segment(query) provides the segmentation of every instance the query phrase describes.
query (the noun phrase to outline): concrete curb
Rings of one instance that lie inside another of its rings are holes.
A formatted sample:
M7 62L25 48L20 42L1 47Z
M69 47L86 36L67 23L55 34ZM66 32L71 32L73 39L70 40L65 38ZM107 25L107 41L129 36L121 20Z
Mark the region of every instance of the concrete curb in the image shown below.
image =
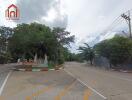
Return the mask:
M122 70L118 71L120 72L127 73L132 73L132 71Z
M60 70L64 68L62 67L58 68L56 68L50 69L46 68L42 69L39 69L35 68L37 69L33 68L34 69L30 68L26 68L28 69L22 68L24 69L20 68L21 69L14 68L11 70L18 71L29 71L36 72L45 71L49 71Z
M132 71L124 70L120 70L112 69L110 70L115 71L125 73L132 73Z

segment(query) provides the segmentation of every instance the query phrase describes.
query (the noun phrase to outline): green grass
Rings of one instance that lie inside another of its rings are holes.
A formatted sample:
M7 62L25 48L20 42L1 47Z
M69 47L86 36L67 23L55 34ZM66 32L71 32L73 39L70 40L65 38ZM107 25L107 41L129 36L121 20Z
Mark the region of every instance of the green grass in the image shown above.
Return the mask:
M48 64L48 68L51 69L55 68L55 64L53 62L49 62Z

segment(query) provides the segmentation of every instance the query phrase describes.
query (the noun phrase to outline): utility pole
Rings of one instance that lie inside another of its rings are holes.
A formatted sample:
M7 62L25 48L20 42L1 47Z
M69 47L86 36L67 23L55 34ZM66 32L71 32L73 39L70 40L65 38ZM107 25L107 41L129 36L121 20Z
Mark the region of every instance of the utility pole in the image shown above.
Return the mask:
M130 11L128 11L128 15L124 14L121 15L121 17L125 19L128 25L129 29L130 38L132 38L131 29L131 22Z

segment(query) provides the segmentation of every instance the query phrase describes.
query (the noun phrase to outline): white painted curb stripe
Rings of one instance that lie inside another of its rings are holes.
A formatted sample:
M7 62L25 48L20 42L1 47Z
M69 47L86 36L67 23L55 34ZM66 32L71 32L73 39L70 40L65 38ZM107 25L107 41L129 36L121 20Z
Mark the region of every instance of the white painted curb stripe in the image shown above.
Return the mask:
M41 69L32 69L33 72L37 72L42 70Z
M54 71L56 69L49 69L50 71Z
M19 71L25 71L25 69L19 69Z
M53 71L56 70L56 69L47 69L47 70L41 70L41 69L31 69L31 71L48 71L49 70L49 71ZM18 71L26 71L26 69L16 69L16 70L18 70ZM57 69L57 70L60 70L64 68L59 68L59 69ZM14 69L15 70L15 69Z
M3 90L5 85L6 85L6 83L8 79L12 72L13 71L10 71L4 81L0 89L0 97L1 95Z
M105 100L107 100L107 97L104 96L97 91L91 87L89 86L85 83L79 79L75 77L72 73L64 69L64 71L68 73L70 75L76 79L81 83L91 90L97 94Z
M60 70L64 68L61 68L63 67L59 68Z

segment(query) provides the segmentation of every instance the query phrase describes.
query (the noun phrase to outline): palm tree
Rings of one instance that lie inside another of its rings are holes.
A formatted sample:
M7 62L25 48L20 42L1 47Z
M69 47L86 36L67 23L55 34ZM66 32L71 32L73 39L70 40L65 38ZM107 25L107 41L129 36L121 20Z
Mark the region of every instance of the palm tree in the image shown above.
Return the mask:
M82 55L84 60L89 61L90 61L90 64L93 65L94 53L94 51L92 47L90 47L87 43L83 43L86 45L82 47L83 46L79 47L78 51L79 50L81 52L81 56Z

